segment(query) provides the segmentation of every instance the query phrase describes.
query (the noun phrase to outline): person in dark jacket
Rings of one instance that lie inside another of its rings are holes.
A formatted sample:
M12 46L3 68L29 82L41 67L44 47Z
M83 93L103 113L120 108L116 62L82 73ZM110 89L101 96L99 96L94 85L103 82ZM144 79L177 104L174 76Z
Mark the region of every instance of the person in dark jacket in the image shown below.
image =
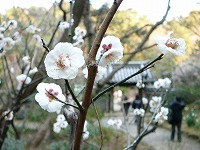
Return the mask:
M138 109L142 108L142 104L143 106L142 101L139 96L140 95L136 95L136 96L133 102L132 103L132 108L134 109ZM136 115L135 122L136 124L138 122L139 116L140 115Z
M131 101L129 101L127 96L125 96L123 100L123 104L125 112L126 117L128 115L128 111L131 103L129 102Z
M181 130L182 116L182 112L185 106L185 104L181 99L180 97L176 97L174 102L170 104L170 107L169 107L171 110L171 122L172 126L171 131L171 138L172 142L174 139L175 133L176 127L177 129L177 137L179 142L181 142Z

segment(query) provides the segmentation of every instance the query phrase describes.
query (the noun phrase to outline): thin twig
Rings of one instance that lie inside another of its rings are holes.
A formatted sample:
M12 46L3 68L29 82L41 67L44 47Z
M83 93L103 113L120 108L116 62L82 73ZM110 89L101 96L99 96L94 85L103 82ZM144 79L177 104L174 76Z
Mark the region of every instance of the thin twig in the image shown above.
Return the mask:
M50 53L50 50L46 45L43 39L41 39L43 45L42 45L48 53L49 51Z
M114 84L110 86L101 92L93 98L93 101L95 101L101 96L111 89L120 84L123 83L129 79L145 71L146 71L147 67L148 69L149 67L150 66L156 62L162 59L164 54L162 54L159 56L151 62L139 70L135 73L122 80L121 81Z
M15 89L13 83L12 77L11 76L10 69L8 65L7 59L4 55L4 59L5 61L6 67L8 74L11 84L14 95L15 93Z
M92 101L93 106L96 114L98 123L99 125L99 129L101 137L101 139L100 150L102 149L103 143L103 134L101 126L100 119L96 106L94 101Z
M7 96L9 94L11 96L10 90L8 84L8 82L6 76L6 70L5 65L2 57L2 65L4 77L5 83L7 90Z
M72 1L70 1L70 18L69 22L68 35L68 42L72 43L70 42L72 42L72 36L71 38L72 34L71 31L72 33L72 24L73 16L73 12L74 2Z
M47 46L49 48L50 47L52 43L54 38L59 26L61 21L59 21L55 29L55 31L54 31L52 36ZM37 67L38 68L39 68L43 61L46 53L46 51L45 51L42 56L42 58L41 58L39 63Z
M75 102L78 106L79 110L82 110L83 108L74 94L69 84L68 80L65 80L65 82L72 97Z

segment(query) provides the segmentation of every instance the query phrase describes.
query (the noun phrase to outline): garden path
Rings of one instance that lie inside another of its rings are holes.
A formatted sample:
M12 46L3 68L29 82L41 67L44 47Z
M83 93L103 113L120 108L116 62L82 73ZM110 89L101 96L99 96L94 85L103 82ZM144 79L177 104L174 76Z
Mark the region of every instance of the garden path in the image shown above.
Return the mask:
M200 142L199 142L196 140L190 138L185 135L182 135L182 142L175 142L177 141L171 142L170 139L170 130L159 127L158 127L155 132L151 133L143 138L142 141L153 147L154 147L155 150L200 150ZM123 121L123 117L124 118L122 113L113 113L111 114L107 114L102 120L102 125L108 126L107 122L110 118L115 119L119 119ZM134 137L136 134L137 133L136 126L132 121L130 124L129 130L131 134L131 137ZM125 131L126 131L125 128L124 124L119 128ZM130 115L132 119L133 114L130 114ZM129 120L131 120L130 117Z

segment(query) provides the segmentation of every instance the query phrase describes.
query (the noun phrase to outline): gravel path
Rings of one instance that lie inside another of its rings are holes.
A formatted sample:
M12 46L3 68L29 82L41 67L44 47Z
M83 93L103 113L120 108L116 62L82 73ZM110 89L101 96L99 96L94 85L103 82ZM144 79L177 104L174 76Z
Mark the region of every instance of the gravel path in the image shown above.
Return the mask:
M182 135L182 142L175 142L177 141L171 142L170 139L170 132L169 130L158 127L154 133L151 133L143 138L142 141L153 147L154 147L155 150L200 150L200 142L199 142L184 135ZM115 119L119 119L123 121L123 114L121 113L114 113L116 114L111 114L105 115L107 116L102 119L102 125L107 126L108 126L107 121L111 118L115 120ZM129 128L132 137L134 137L135 136L137 131L136 129L136 125L133 123L131 123ZM120 129L124 130L124 126L122 125ZM133 140L132 138L131 140Z

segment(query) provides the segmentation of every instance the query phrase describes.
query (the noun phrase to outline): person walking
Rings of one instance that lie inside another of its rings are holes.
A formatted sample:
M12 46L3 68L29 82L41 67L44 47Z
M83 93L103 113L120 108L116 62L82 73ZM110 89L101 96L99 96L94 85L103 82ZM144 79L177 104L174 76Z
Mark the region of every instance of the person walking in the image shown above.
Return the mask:
M171 110L171 126L172 124L171 131L171 141L175 141L174 140L176 129L177 127L177 136L178 142L181 142L181 132L182 116L182 112L185 106L185 104L180 97L176 97L174 102L171 103L169 107Z
M140 95L136 95L136 96L132 103L132 107L135 111L135 109L139 109L142 108L142 101L139 96ZM135 123L137 123L139 119L140 115L136 115L135 118Z
M128 115L128 111L131 103L130 102L127 96L125 96L123 100L123 104L126 117Z

